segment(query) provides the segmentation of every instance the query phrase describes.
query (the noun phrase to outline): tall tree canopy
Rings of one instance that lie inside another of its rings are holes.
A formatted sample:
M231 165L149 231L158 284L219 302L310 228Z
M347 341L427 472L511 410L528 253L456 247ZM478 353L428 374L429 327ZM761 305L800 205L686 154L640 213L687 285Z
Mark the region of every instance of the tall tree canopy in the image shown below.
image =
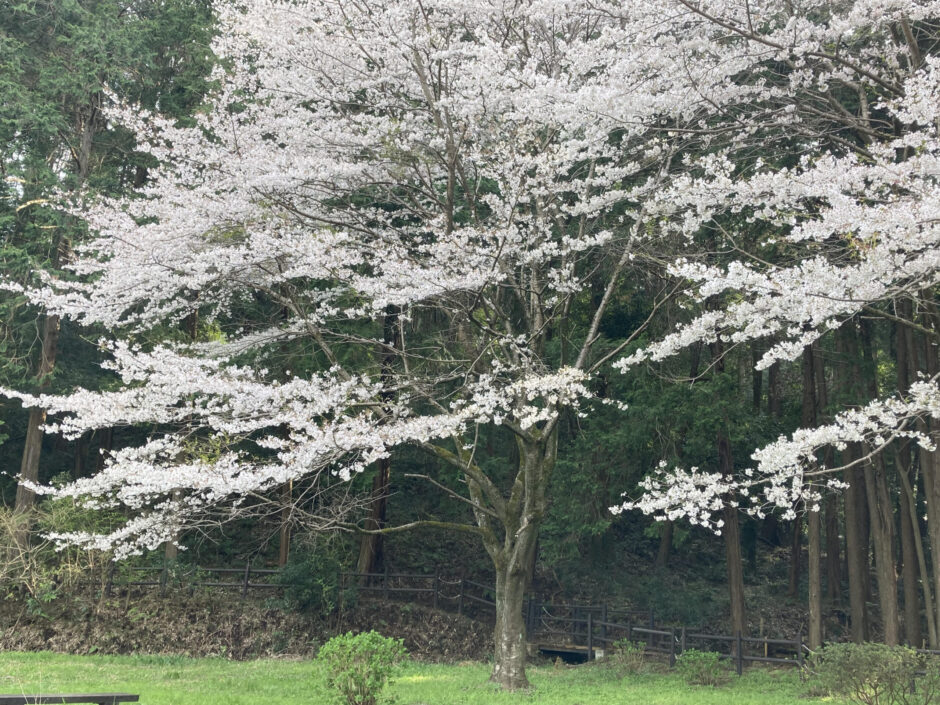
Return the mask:
M73 209L97 233L71 267L78 280L53 282L28 294L55 314L106 327L119 389L54 397L7 393L59 414L56 428L71 436L101 426L141 425L151 430L146 442L116 451L102 472L54 492L124 505L137 514L110 536L69 535L69 540L133 551L160 543L211 507L327 471L346 479L402 444L416 445L460 473L430 480L471 507L472 521L455 527L480 535L498 577L495 680L510 688L525 686L525 639L521 605L566 410L590 413L595 372L618 357L623 368L704 342L719 366L726 346L757 337L777 337L761 364L795 356L824 331L861 309L915 295L919 306L932 304L937 277L937 80L933 56L938 3L824 3L538 0L520 3L389 0L358 2L256 0L222 4L215 109L187 128L132 106L111 117L138 130L138 145L163 165L138 199L106 199ZM673 335L623 356L646 327L642 318L601 347L605 320L626 291L644 291L653 314L672 286L650 296L667 262L678 287L691 286L690 306L703 305ZM677 472L652 487L647 509L679 509L708 522L698 507L721 508L736 482L724 438L722 471L714 476ZM765 500L789 506L805 494L802 469L807 453L781 443L764 453ZM912 384L905 396L871 407L879 434L889 433L910 415L938 414L936 381ZM164 326L197 315L217 328L212 341L152 343ZM270 374L268 362L287 347L303 346L310 363L288 372ZM514 439L514 457L487 458L491 433Z

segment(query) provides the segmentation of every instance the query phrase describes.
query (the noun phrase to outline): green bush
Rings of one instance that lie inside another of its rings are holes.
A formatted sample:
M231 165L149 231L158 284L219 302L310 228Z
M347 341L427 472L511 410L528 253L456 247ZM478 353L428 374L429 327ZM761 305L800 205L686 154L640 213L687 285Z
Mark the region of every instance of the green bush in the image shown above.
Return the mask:
M327 675L327 685L337 690L345 705L376 705L379 694L388 681L398 672L399 665L407 653L400 639L387 638L373 631L355 635L351 632L341 636L334 637L321 647L316 659L323 664Z
M611 645L610 663L625 672L633 674L643 672L646 668L645 648L643 643L639 642L633 642L626 639L622 639L615 642Z
M940 703L940 673L936 660L907 647L870 643L861 644L839 643L823 647L814 654L809 663L813 686L862 705L935 705Z
M676 670L683 676L687 683L695 685L720 686L728 680L728 669L720 662L720 656L717 652L688 649L677 658L676 665Z
M287 609L322 614L330 614L337 608L340 592L339 582L341 567L339 560L328 550L303 547L291 554L287 563L277 575L276 582L284 587L283 596L284 605Z

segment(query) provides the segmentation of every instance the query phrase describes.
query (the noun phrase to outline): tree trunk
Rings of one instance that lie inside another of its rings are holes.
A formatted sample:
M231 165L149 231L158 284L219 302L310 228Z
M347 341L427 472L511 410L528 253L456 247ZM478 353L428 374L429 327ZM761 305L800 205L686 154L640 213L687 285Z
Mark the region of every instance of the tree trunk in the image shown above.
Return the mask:
M722 530L725 540L730 607L731 611L731 624L733 632L747 634L746 615L746 607L743 578L743 562L741 552L741 543L738 510L734 507L726 507L723 513L725 524Z
M830 492L824 499L825 515L826 565L827 598L836 605L841 602L841 567L838 507L836 495ZM829 411L828 387L826 378L825 365L821 346L817 343L812 344L815 391L815 416L817 425L830 422ZM827 467L832 467L834 458L833 448L827 447L824 453L823 463Z
M927 512L927 530L929 538L935 602L935 623L940 633L940 450L928 450L918 445L917 450L923 479ZM911 347L911 371L924 369L929 377L935 375L940 367L936 346L925 336L920 336L919 344ZM917 429L937 442L938 430L935 421L919 419L917 423ZM940 325L934 316L926 316L924 322L936 331Z
M907 495L902 482L902 496L900 502L900 532L902 555L902 578L904 602L904 629L905 643L916 648L922 648L922 636L920 612L920 603L918 591L918 566L914 535L914 521L911 515L910 506ZM908 469L899 465L897 469L898 473L907 473ZM904 449L909 452L909 448Z
M884 627L884 642L891 646L900 644L900 635L897 586L897 574L895 562L895 541L894 518L886 481L882 456L878 455L871 462L865 463L866 490L871 518L871 525L879 599Z
M857 468L852 468L845 471L843 479L848 486L845 492L844 505L846 536L846 557L849 591L851 640L858 644L867 640L868 630L867 597L868 569L868 540L867 531L863 531L861 511L865 491L861 471ZM843 454L843 462L848 463L857 458L854 447L850 445Z
M46 419L46 410L30 409L27 425L27 431L14 507L15 513L25 513L32 509L35 499L35 492L23 486L22 481L37 483L43 435L41 428ZM100 117L99 107L101 95L93 95L89 104L77 110L75 128L79 135L79 147L72 153L76 161L79 184L84 184L90 172L93 138L98 129ZM44 386L55 365L60 327L59 316L45 315L42 320L41 356L36 376L40 389ZM50 266L55 269L67 260L71 245L66 237L58 237L53 244ZM16 540L27 540L30 529L29 522L25 522Z
M279 567L283 567L287 564L290 552L291 532L290 522L292 502L292 498L293 480L289 480L281 487L281 495L282 505L279 534L279 552L278 563Z
M791 598L796 598L799 593L799 587L801 567L802 539L802 514L797 509L797 514L792 523L789 572L788 581L788 590L787 595Z
M43 436L41 428L46 418L46 410L37 408L30 408L25 443L22 457L14 508L14 513L25 514L31 510L35 501L35 493L23 483L37 483L39 478L39 466ZM41 355L37 375L39 386L43 386L54 368L59 334L59 316L44 316ZM18 526L16 540L19 546L25 546L29 539L30 523L26 521Z
M378 346L376 352L380 359L382 382L388 388L392 383L395 362L397 358L396 351L404 347L399 325L399 308L390 305L386 307L383 319L383 345ZM370 514L364 527L372 532L384 527L387 517L387 504L390 491L390 481L391 461L388 457L377 460L377 471L372 483ZM377 533L367 533L362 535L357 570L361 574L378 572L383 560L383 536ZM391 400L390 392L383 392L383 399L387 402Z
M919 554L915 533L919 535L920 529L916 517L916 508L910 476L912 464L912 450L910 441L906 439L895 445L895 468L898 475L901 492L899 504L900 510L900 532L902 563L902 578L904 602L904 637L907 644L919 649L923 644L918 587L920 569L926 567L918 560ZM906 394L912 381L910 353L912 332L908 326L897 324L895 328L897 377L898 389L902 394ZM900 315L910 319L912 313L909 300L898 303ZM929 629L932 645L936 640L934 629ZM931 606L927 606L928 623L932 618ZM930 600L925 599L925 604L929 604Z
M481 526L484 545L493 562L496 579L496 622L494 632L495 655L491 680L509 691L529 687L525 672L526 654L526 636L523 612L523 600L529 579L530 560L547 507L546 491L557 456L557 425L546 436L523 438L516 436L519 453L519 469L508 500L497 513L501 515L498 527L491 515L475 509L476 522ZM476 506L482 507L485 492L473 474L467 474L468 488Z
M768 412L772 417L779 418L782 411L782 383L780 377L781 366L779 361L775 361L768 369Z
M731 619L733 633L746 633L746 609L743 578L743 564L738 509L729 503L725 508L723 514L724 525L722 531L725 543ZM733 467L730 443L726 435L720 431L718 438L719 470L724 474L730 474Z
M836 494L829 494L825 499L825 523L827 594L828 599L834 604L842 604L842 571L841 548L839 525L838 500Z
M113 448L114 434L114 430L111 426L102 430L99 445L98 453L93 464L95 473L100 472L104 467L107 459L111 453Z
M763 393L762 387L763 385L763 370L755 369L761 356L762 352L756 343L752 343L751 348L752 358L751 356L752 394L752 406L755 412L760 412Z
M674 522L670 520L666 520L662 525L662 530L655 565L657 569L662 569L667 566L672 546L674 530Z
M496 623L494 633L495 655L491 680L508 690L518 690L529 686L525 672L526 656L526 633L523 612L523 603L526 587L525 570L515 572L508 563L497 567L496 576Z
M927 520L926 524L930 548L930 553L933 582L933 593L935 597L934 611L934 619L938 632L938 639L940 639L940 480L938 472L937 452L918 447L918 452L920 459L921 473L924 485L927 513ZM928 426L922 422L917 425L925 430Z
M815 650L822 645L822 601L821 578L821 525L818 507L806 507L808 531L808 583L809 647ZM817 381L820 372L817 368L817 346L814 344L805 348L802 357L802 376L801 427L806 428L816 428L818 420L817 411L819 405Z
M389 490L391 462L389 458L383 458L377 461L377 471L373 480L370 504L370 513L365 523L365 528L370 531L380 530L385 525L387 510L387 499ZM383 557L382 553L383 545L381 534L367 533L362 536L357 567L357 572L362 574L379 572Z
M900 623L898 606L897 573L895 554L895 525L892 502L888 489L883 454L878 454L864 465L865 478L879 597L883 623L885 644L897 646L900 642ZM869 322L862 320L861 348L863 352L864 372L869 398L876 399L879 393L876 375L876 365L872 344L873 337Z
M822 645L822 601L821 578L821 525L819 512L808 509L807 514L808 536L808 575L809 581L808 588L809 620L808 647L814 651Z
M722 530L725 542L727 572L729 592L731 624L734 632L746 633L746 609L743 579L743 564L739 518L737 504L734 496L726 496L723 517L724 524ZM725 417L717 435L718 470L722 475L730 477L735 473L730 440L727 434L728 421ZM723 344L720 340L712 344L711 351L716 373L721 374L725 372L725 360Z
M857 466L844 471L843 480L847 485L844 495L845 532L846 536L846 568L848 577L851 639L857 644L867 640L869 632L869 619L867 607L870 579L868 567L869 555L869 534L866 513L867 502L863 473ZM854 321L849 321L840 330L836 338L841 363L835 369L837 376L836 386L851 399L856 396L858 380L858 341ZM849 464L859 458L857 446L850 443L842 453L842 464Z
M914 490L909 477L903 473L899 477L902 488L902 501L908 505L908 515L912 524L912 533L916 557L918 564L920 579L924 602L924 609L931 649L937 649L940 644L934 607L930 576L928 569L921 528L919 522Z

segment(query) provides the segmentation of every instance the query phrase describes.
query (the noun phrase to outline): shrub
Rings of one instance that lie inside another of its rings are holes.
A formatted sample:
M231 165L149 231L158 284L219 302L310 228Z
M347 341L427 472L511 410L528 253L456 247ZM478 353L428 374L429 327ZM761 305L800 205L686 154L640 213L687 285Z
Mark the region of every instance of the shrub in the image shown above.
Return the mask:
M696 685L719 686L727 681L728 675L726 667L720 663L720 656L717 652L688 649L677 658L676 669L685 679L688 684Z
M284 587L284 606L288 609L327 615L336 609L340 594L339 578L341 567L340 562L332 552L322 549L318 550L314 547L303 546L291 553L289 560L277 575L276 582Z
M633 642L626 639L622 639L615 642L611 645L610 663L623 670L628 673L638 673L644 671L646 666L645 649L643 644L639 642Z
M102 588L111 564L111 553L72 546L57 548L45 535L99 530L122 521L114 512L107 510L90 510L71 498L40 501L29 513L16 513L11 509L0 507L0 599L17 595L25 598L29 613L46 617L44 607L61 595L89 580L97 580Z
M861 644L841 643L826 646L816 652L809 662L815 687L822 687L832 694L862 705L934 705L940 702L940 673L936 662L908 647L869 643Z
M351 632L334 637L321 647L317 657L326 669L328 686L337 690L347 705L375 705L381 691L388 681L398 672L398 667L407 654L401 639L387 638L373 631L355 635Z

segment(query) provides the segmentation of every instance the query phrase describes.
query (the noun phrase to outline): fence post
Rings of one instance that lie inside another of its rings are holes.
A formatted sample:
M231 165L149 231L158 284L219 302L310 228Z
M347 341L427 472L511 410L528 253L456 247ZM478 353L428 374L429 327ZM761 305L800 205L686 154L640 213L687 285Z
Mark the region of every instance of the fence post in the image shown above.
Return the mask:
M736 635L736 671L738 676L741 676L743 672L743 640L741 631L738 631Z
M386 564L384 571L383 584L383 599L388 600L389 596L389 569Z
M242 589L242 596L245 597L247 596L249 587L250 571L251 562L249 558L246 564Z
M675 627L672 627L670 637L670 667L674 667L676 663L676 631Z
M632 642L632 625L629 617L628 616L627 623L627 640L628 642Z
M602 619L601 632L601 637L604 643L605 653L608 648L607 639L607 633L608 611L608 606L606 602L602 606L602 611L601 615Z
M682 625L681 629L680 642L680 654L685 653L687 646L687 634L686 627Z
M654 610L650 607L649 614L649 625L650 629L654 629L655 625Z
M589 610L587 614L587 660L589 661L594 660L593 647L593 627L592 612Z
M799 669L802 671L804 666L803 657L803 644L802 633L800 633L798 637L795 641L796 650L797 654L797 661Z

